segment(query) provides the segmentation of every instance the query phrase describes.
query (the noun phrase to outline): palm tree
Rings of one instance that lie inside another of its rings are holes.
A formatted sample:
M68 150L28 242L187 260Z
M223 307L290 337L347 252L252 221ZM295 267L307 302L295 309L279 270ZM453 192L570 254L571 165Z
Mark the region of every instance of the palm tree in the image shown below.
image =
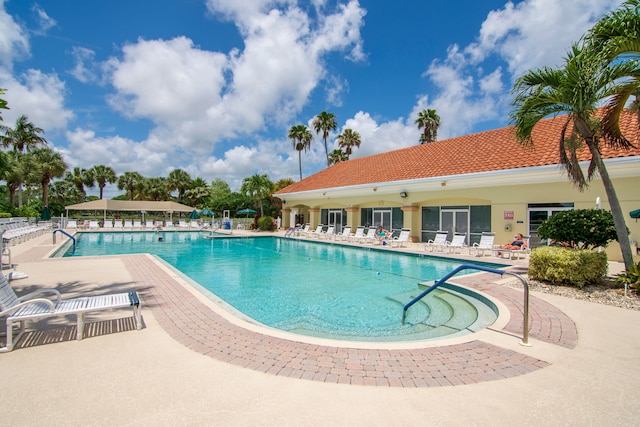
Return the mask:
M338 142L341 149L343 148L348 160L352 152L353 147L359 148L361 143L361 138L359 133L347 127L337 138Z
M7 105L7 101L2 98L0 98L0 109L9 109ZM1 88L0 89L0 95L4 95L6 90L7 89ZM1 113L0 116L0 121L4 120L3 119Z
M336 130L337 126L335 119L335 114L323 111L316 116L312 122L312 126L318 135L322 131L327 162L327 166L330 166L329 158L329 154L327 144L327 138L331 130Z
M144 182L144 177L136 172L126 172L119 176L117 182L117 186L119 190L125 190L130 200L134 200L135 195L136 191L140 184Z
M144 195L149 199L153 201L166 201L169 197L169 193L167 187L166 179L162 177L157 177L153 178L149 178L144 180Z
M67 168L67 166L60 153L54 151L48 147L44 147L33 150L34 167L32 171L35 180L37 179L42 189L42 199L44 207L48 207L48 196L49 184L53 179L62 177Z
M340 149L336 149L329 153L330 164L333 165L338 163L342 161L345 161L349 159L348 155L343 151Z
M289 131L288 138L292 140L293 148L298 151L299 157L299 164L300 180L302 180L301 153L304 149L305 153L310 147L312 137L311 133L305 125L300 124L291 127Z
M78 200L81 202L85 200L86 196L85 186L92 187L95 185L95 179L91 171L83 168L78 167L74 167L73 172L67 172L64 179L71 183L77 188L78 192L81 196L81 200Z
M177 190L178 192L178 202L182 202L184 197L185 192L192 187L192 182L191 178L187 172L181 169L173 169L169 174L166 181L170 192Z
M243 179L241 187L241 192L245 195L250 197L259 205L261 216L264 216L263 203L263 199L270 196L274 190L274 184L268 177L266 174L254 174L253 176Z
M28 167L25 160L26 155L21 153L2 153L6 163L1 175L0 178L5 181L9 192L9 202L11 207L15 207L15 194L23 181L27 173Z
M102 199L103 197L103 192L106 185L108 183L112 184L117 182L117 177L114 169L108 166L102 165L97 165L91 168L91 172L99 188L99 198Z
M418 129L424 129L420 139L421 144L433 142L437 140L437 132L440 125L440 118L435 109L427 109L419 112L418 117L415 122L418 125Z
M510 115L511 122L515 125L517 140L524 145L533 145L532 132L535 125L545 117L566 114L566 120L559 137L559 145L560 161L566 168L569 178L581 191L585 189L596 171L600 175L611 209L625 265L628 269L633 263L629 239L623 215L616 192L600 153L601 142L617 147L615 141L601 137L601 124L596 115L598 105L614 93L617 88L619 79L630 74L637 67L635 63L618 63L609 65L588 51L583 51L581 45L575 44L566 59L564 69L546 68L530 71L516 81L512 92L516 95L512 104L515 108ZM578 164L577 150L584 145L588 147L592 157L586 178Z
M638 61L640 54L640 0L626 0L620 7L601 18L587 34L585 38L586 46L592 53L601 57L609 65L621 62ZM640 78L637 73L632 73L616 90L616 94L608 101L608 108L603 121L603 132L610 141L623 147L631 145L629 141L624 137L620 128L620 116L631 96L636 96L635 104L637 108L640 83Z
M44 133L43 129L37 127L28 120L27 116L23 115L17 119L14 129L0 124L0 131L5 134L1 138L3 147L12 147L14 153L30 152L37 147L43 145L47 144L46 138L39 135ZM18 186L18 207L22 207L22 180Z

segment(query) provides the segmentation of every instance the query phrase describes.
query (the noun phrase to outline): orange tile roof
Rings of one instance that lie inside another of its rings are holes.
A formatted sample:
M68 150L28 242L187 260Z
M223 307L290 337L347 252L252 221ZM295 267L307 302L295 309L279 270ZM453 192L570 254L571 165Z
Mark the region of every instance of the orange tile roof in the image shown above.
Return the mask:
M281 190L277 194L282 194L379 183L494 171L559 164L558 146L561 129L565 122L565 115L540 121L533 131L533 146L525 147L517 143L515 136L515 128L511 126L424 144L338 163ZM603 144L601 148L603 157L608 158L640 156L638 122L635 114L625 112L621 119L623 132L636 147L629 150L614 150ZM579 156L581 161L590 160L591 154L586 147L580 150Z

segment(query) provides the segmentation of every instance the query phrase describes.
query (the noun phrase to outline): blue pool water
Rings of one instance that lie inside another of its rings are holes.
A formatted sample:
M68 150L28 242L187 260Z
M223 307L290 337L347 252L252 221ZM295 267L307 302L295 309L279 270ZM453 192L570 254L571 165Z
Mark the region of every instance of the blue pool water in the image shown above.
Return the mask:
M63 256L78 256L147 253L156 255L247 316L267 326L305 335L364 341L397 341L425 339L471 332L491 324L496 318L495 307L489 308L466 293L438 290L410 309L405 324L401 322L403 306L421 291L417 283L437 279L456 268L461 263L428 257L415 256L337 245L271 237L206 239L200 232L167 232L158 234L147 232L114 232L110 233L78 233L75 253L69 247Z

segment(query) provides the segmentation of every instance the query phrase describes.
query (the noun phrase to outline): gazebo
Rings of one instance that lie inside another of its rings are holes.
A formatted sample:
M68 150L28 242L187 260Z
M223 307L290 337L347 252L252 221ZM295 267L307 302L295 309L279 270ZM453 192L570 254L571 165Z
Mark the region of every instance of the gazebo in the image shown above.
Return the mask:
M140 201L118 200L111 200L101 199L88 202L71 205L65 207L68 219L69 215L69 210L77 210L75 211L85 210L104 211L104 219L106 222L107 211L122 211L145 212L164 212L172 214L174 212L192 212L195 208L172 201Z

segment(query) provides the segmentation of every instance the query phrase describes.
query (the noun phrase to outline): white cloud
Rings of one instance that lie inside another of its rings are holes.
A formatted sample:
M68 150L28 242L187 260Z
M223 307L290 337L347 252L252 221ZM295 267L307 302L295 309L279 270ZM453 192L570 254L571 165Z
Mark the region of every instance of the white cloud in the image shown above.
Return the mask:
M17 59L29 56L30 52L29 40L27 34L13 19L6 11L4 6L5 0L0 0L0 63L2 67L10 71L13 67L13 62Z
M35 34L41 35L45 34L48 30L56 26L57 22L46 13L41 7L36 4L32 5L32 10L36 15L36 21L39 27L34 30Z
M359 133L361 138L361 144L360 148L354 148L351 158L356 158L378 153L390 151L413 145L418 145L420 132L412 122L410 123L401 118L383 123L379 123L366 112L360 111L354 115L354 117L347 120L341 130L349 128Z
M38 70L29 70L17 79L0 71L0 87L8 89L4 97L7 101L10 109L3 112L3 117L5 121L10 123L16 120L19 116L24 115L28 116L29 120L46 131L66 129L68 123L74 116L72 112L65 108L64 104L66 91L64 82L60 80L56 74L45 74Z

